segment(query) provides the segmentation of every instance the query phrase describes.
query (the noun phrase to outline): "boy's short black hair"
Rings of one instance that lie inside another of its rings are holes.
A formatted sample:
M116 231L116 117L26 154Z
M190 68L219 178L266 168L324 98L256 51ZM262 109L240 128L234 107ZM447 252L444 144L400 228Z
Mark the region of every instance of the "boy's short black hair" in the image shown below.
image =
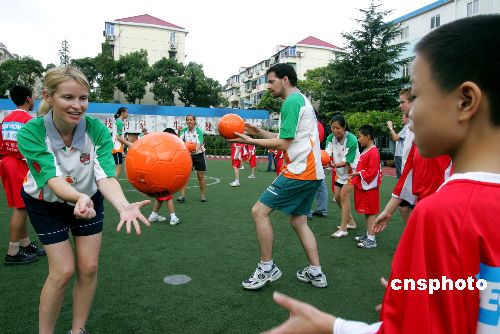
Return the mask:
M456 88L464 82L469 81L476 83L485 94L491 107L490 118L493 124L500 125L500 57L499 53L500 47L500 15L479 15L458 20L441 26L422 38L415 48L416 53L421 55L430 65L432 76L444 92L449 92Z
M286 76L291 84L294 88L297 84L297 75L295 70L292 65L282 63L278 63L270 67L266 72L266 77L269 73L274 72L277 78L281 79L285 77Z
M170 128L166 128L162 131L164 132L176 135L176 133L174 129Z
M373 127L374 126L368 125L362 125L358 130L361 134L365 136L369 136L372 140L374 139L375 131Z
M17 107L22 105L27 102L26 101L28 97L32 97L32 91L29 87L23 86L18 85L13 87L12 87L9 92L10 99L11 99L16 106Z

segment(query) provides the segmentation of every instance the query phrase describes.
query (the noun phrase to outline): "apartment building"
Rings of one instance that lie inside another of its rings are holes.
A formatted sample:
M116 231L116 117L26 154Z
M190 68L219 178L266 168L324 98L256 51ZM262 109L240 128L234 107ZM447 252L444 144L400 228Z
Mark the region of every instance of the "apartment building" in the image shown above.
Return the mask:
M18 57L16 54L12 54L3 43L0 42L0 63L1 63L7 60L18 58Z
M151 65L164 57L169 58L175 58L179 63L184 63L185 57L185 42L188 32L185 28L162 20L147 14L136 16L118 19L113 21L105 22L105 29L103 33L104 37L113 48L113 55L115 60L118 60L120 56L143 49L147 50L148 54L148 62ZM146 89L147 93L140 103L147 104L156 104L153 98L153 94L149 92L149 85ZM121 92L115 91L115 100L122 102L126 102L125 96Z
M277 63L286 63L291 65L295 68L299 80L305 79L305 74L307 70L325 66L331 62L337 59L338 55L346 51L334 45L312 36L310 36L290 46L279 46L277 52L271 56L251 66L240 68L239 73L231 76L226 82L224 89L224 93L230 104L230 107L246 109L254 107L262 97L266 89L266 78L265 73L268 68Z
M392 21L400 24L400 36L393 43L400 43L404 42L408 43L406 50L401 54L401 59L414 58L414 47L422 37L437 27L456 20L474 15L500 13L500 0L439 0L421 8L400 17ZM409 76L411 64L408 64L401 69L400 76Z

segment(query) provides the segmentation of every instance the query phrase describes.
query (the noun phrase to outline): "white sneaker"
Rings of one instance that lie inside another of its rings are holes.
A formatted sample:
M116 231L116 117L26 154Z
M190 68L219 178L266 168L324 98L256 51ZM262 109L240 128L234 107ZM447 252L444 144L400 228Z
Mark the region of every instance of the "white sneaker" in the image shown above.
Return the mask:
M275 281L281 277L282 273L280 269L279 269L274 263L269 271L265 271L258 265L255 271L251 277L241 283L244 289L251 290L255 290L260 288L264 286L268 282Z
M255 179L256 178L255 175L249 175L248 178L251 179Z
M303 282L309 283L309 282L314 286L320 288L327 287L328 284L325 276L324 273L320 273L316 276L312 275L309 271L309 266L308 266L304 268L304 269L297 272L296 275L299 280Z
M149 222L163 222L167 220L166 217L160 216L161 215L152 216L150 215L148 219Z
M334 238L342 238L348 236L348 232L347 231L343 231L339 230L338 231L332 234L331 237Z
M176 225L180 223L180 219L177 217L173 218L171 218L170 223L171 226Z
M244 170L244 166L243 165L238 169L243 170Z
M236 181L234 181L228 184L232 187L236 187L240 186L240 183Z

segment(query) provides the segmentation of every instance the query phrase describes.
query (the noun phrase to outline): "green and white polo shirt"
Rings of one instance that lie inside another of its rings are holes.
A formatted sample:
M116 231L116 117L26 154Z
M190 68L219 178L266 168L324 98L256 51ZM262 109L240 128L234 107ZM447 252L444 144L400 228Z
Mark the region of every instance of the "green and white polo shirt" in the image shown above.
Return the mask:
M192 152L192 154L201 153L205 151L204 147L204 143L203 132L199 127L194 127L192 131L191 132L187 126L179 131L179 137L185 142L192 142L196 144L200 144L200 147L194 152Z
M336 167L336 182L343 184L348 184L348 175L354 172L359 161L360 157L360 153L356 136L348 131L346 131L344 137L339 141L332 133L327 138L325 151L333 158L333 162L337 164L341 162L345 162L349 165L345 167Z
M282 104L279 122L279 131L278 138L283 139L293 139L285 155L286 166L282 170L282 176L289 178L303 180L320 180L325 178L321 160L319 134L316 117L312 106L308 99L298 92L288 96Z
M62 202L46 184L53 177L62 176L79 192L92 196L97 192L97 180L108 177L115 177L115 166L112 154L112 141L107 127L100 121L85 115L75 129L73 140L71 147L66 147L52 120L52 111L45 116L35 119L25 125L18 134L18 143L19 149L26 159L28 164L29 170L24 186L25 192L36 199L52 202Z

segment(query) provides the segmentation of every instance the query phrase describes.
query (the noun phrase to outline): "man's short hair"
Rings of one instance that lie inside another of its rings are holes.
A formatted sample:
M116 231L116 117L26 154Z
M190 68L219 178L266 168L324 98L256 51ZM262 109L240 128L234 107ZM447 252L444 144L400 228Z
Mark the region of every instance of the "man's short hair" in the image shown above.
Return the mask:
M285 77L286 76L291 84L294 88L297 84L297 75L295 70L292 65L282 63L278 63L270 67L266 72L266 77L269 73L274 72L277 78L281 79Z
M29 87L23 86L18 85L13 87L9 90L9 95L11 99L16 106L20 106L26 103L28 97L32 97L32 91Z
M405 88L400 91L399 96L403 96L406 97L409 102L413 102L415 97L411 94L411 88Z
M444 25L434 30L420 40L415 48L416 53L422 56L430 65L431 75L443 92L448 93L467 81L471 81L478 85L487 97L490 105L490 118L493 124L500 125L500 58L499 54L500 46L500 15L479 15L458 20Z

